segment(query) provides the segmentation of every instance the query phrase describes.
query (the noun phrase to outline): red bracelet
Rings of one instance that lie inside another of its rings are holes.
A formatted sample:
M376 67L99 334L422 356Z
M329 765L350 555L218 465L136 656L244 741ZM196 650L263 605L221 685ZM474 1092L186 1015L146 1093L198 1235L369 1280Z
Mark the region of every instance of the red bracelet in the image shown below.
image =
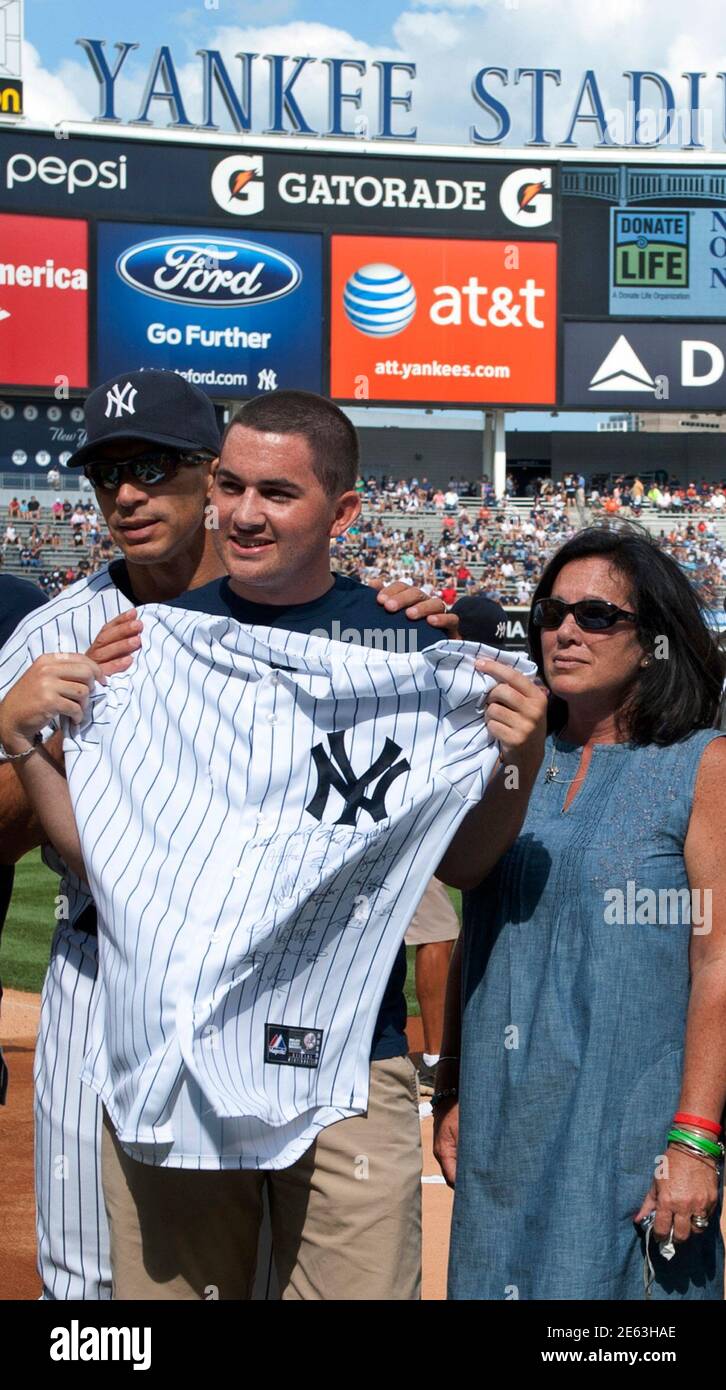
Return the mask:
M679 1124L687 1124L694 1125L718 1136L721 1134L721 1125L716 1122L683 1112L677 1112L674 1116L674 1123Z

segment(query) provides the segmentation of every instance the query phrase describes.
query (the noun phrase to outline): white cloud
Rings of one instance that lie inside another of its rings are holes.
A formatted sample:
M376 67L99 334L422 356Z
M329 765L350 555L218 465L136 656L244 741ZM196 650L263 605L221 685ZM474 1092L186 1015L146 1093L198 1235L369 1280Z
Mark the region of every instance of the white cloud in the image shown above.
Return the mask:
M89 107L72 79L73 64L65 64L55 73L49 72L43 65L40 55L33 45L26 40L23 45L23 76L25 115L30 122L54 124L61 120L88 120L94 113L93 103ZM92 78L91 87L96 85Z
M390 43L371 45L346 28L299 20L250 24L220 24L217 10L201 10L199 24L187 23L172 47L190 121L201 121L201 63L194 51L200 46L220 49L234 83L240 81L236 52L257 52L253 90L253 129L260 133L268 124L268 67L261 55L273 53L362 59L369 67L365 78L346 72L346 90L361 86L372 135L377 129L378 77L370 65L376 58L417 64L417 78L396 77L396 92L413 89L413 111L395 110L395 127L418 126L418 142L468 144L471 125L487 135L494 133L494 122L473 99L470 86L478 69L486 65L509 69L508 85L489 78L489 89L510 110L513 125L506 144L521 144L530 137L531 80L514 85L513 76L517 66L556 67L563 73L560 88L547 81L545 134L555 144L567 133L581 76L588 67L595 69L605 109L620 112L620 133L624 136L629 88L622 71L627 68L655 69L668 76L680 105L687 99L682 71L703 71L702 104L711 107L715 144L722 146L724 87L715 74L726 67L726 12L717 0L691 0L685 14L682 0L565 0L408 0L392 18ZM27 108L31 120L86 119L98 110L98 85L87 60L78 52L53 73L46 72L36 51L26 43ZM320 61L303 71L294 91L310 124L321 132L327 128L328 72ZM152 52L150 45L129 56L117 83L118 115L132 121L138 113ZM168 121L167 107L160 102L151 107L151 116L160 126ZM581 124L575 137L583 146L593 141L587 126ZM289 0L271 0L270 19L286 9ZM230 128L221 101L217 102L218 122ZM348 105L345 120L352 127L356 111ZM655 100L652 86L645 97Z

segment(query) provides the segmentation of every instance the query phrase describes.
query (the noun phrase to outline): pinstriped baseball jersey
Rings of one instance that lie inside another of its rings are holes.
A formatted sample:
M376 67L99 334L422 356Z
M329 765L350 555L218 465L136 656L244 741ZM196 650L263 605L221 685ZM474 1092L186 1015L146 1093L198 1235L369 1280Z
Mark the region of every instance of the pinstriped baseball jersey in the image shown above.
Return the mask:
M480 799L497 756L478 706L490 683L473 668L476 646L447 641L406 657L158 605L145 606L143 644L130 669L95 691L86 723L65 733L68 783L99 920L101 979L84 1077L100 1096L125 1147L140 1160L180 1167L286 1167L300 1156L323 1127L366 1108L371 1037L380 1001L408 921L434 866L472 802ZM532 673L534 668L516 656L499 657Z
M41 999L41 1016L34 1063L35 1181L38 1263L45 1299L111 1299L111 1280L108 1232L101 1188L100 1157L101 1108L96 1096L80 1080L97 978L97 940L73 926L92 902L85 885L66 867L50 845L44 847L43 858L62 877L58 892L68 899L68 918L57 922ZM0 652L0 699L37 657L49 652L86 650L105 623L133 605L114 581L114 574L123 582L117 562L70 586L22 621ZM65 1165L63 1181L58 1177L61 1157Z
M85 652L104 624L133 606L130 599L119 589L105 566L89 577L70 586L40 608L33 611L22 621L0 651L0 701L38 657L48 653L67 652ZM92 901L83 882L64 865L51 846L46 846L42 854L48 865L63 878L58 892L68 899L68 920L72 925Z

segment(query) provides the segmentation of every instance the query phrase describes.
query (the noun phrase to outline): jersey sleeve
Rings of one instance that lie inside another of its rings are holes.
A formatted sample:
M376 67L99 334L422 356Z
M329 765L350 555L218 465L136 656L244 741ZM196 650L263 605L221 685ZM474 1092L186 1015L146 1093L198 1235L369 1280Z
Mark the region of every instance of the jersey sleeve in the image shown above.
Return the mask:
M99 614L97 605L92 611L90 599L60 608L56 601L41 605L22 619L0 651L0 701L40 656L62 652L76 652L83 653L87 650L103 623L116 615L117 604L113 603L108 614ZM56 720L42 731L46 740L60 725ZM0 761L5 760L0 752Z
M47 632L42 622L42 609L35 609L18 626L0 651L0 700L5 698L9 691L25 673L37 658L49 651L59 651L58 647L54 640L55 624L49 624ZM50 737L58 725L51 723L42 730L44 739ZM0 748L0 761L6 761L5 756Z
M489 733L484 716L485 697L495 684L493 679L476 670L474 663L476 659L485 657L513 667L530 678L536 674L536 666L522 653L503 652L479 644L463 642L442 642L425 653L432 665L432 672L443 697L438 770L465 800L474 803L482 799L499 753L499 744Z
M129 671L110 678L106 685L96 682L91 692L84 718L80 724L75 724L66 717L61 718L60 723L63 733L63 747L68 767L79 754L87 750L99 748L112 733L117 718L128 702L130 687Z

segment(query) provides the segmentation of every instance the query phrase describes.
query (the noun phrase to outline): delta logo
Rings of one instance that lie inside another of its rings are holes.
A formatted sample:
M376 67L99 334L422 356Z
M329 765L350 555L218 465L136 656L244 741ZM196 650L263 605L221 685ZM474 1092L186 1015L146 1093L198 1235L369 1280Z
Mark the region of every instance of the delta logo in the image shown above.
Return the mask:
M234 155L224 158L214 169L211 181L211 190L215 201L222 210L234 216L248 216L262 212L264 206L263 156Z

